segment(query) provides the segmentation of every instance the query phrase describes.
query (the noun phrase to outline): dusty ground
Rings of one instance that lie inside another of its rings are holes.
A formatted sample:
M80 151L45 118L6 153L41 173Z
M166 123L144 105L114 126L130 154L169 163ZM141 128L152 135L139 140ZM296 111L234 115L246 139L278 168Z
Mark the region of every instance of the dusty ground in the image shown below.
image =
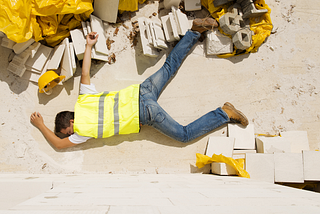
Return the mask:
M183 124L187 124L209 111L229 101L244 112L255 126L255 132L276 134L281 131L298 130L307 131L311 150L319 149L320 105L319 92L320 88L319 57L320 46L318 39L320 34L319 23L320 2L315 0L309 1L295 0L289 1L265 0L272 10L271 17L276 30L259 49L257 53L223 59L204 56L203 43L199 42L187 58L176 76L161 95L159 102L176 120ZM209 135L226 135L226 126L188 144L179 143L168 138L149 127L143 127L140 134L112 137L108 139L93 140L73 148L59 151L50 146L42 135L29 121L30 114L38 110L43 116L48 127L52 129L55 114L63 110L72 110L78 94L80 67L78 67L75 77L55 88L52 95L39 94L37 85L15 76L6 70L11 51L0 46L0 87L1 91L0 134L0 172L5 173L181 173L208 171L208 168L199 171L195 166L195 153L203 152ZM119 90L131 84L141 82L160 68L171 49L162 52L158 58L151 58L143 56L140 42L133 48L127 37L131 29L131 24L128 14L124 14L125 24L129 29L120 25L118 35L112 36L115 28L110 26L107 32L114 41L110 50L116 54L116 62L112 64L92 64L92 81L98 90ZM141 6L139 12L130 14L132 22L141 16L149 17L161 7L157 2ZM206 11L193 13L194 17L206 16ZM167 12L161 9L161 13Z

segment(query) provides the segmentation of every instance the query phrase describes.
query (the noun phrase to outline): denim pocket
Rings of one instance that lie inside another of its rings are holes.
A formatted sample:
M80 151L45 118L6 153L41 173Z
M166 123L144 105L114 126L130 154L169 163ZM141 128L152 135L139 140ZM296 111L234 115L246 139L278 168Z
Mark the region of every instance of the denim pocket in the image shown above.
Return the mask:
M161 123L163 122L165 118L165 114L161 111L163 110L157 106L151 105L147 105L146 107L148 112L149 118L149 120L150 122Z
M152 92L152 84L150 80L148 79L144 81L140 86L140 94L143 95L147 94L148 93Z

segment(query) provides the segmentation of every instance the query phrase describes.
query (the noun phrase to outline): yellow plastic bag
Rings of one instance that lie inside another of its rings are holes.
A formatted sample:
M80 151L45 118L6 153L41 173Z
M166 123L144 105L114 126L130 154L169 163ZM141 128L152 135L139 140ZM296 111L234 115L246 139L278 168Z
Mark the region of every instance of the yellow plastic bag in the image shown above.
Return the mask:
M131 11L131 12L139 10L138 9L138 4L142 4L147 0L119 0L119 4L118 9L120 12L121 14L124 11Z
M66 32L80 26L82 21L86 20L93 11L92 0L67 0L69 1L61 0L0 0L0 30L6 34L8 38L18 43L24 42L32 38L33 38L37 41L45 39L49 45L53 46L66 37L70 35L70 34Z
M237 172L237 174L241 177L250 178L250 176L248 172L243 169L244 160L243 159L239 159L239 162L232 158L223 156L222 154L218 155L214 154L213 155L212 157L198 153L196 153L197 160L196 161L196 165L198 168L202 168L203 167L207 164L209 164L213 162L222 162L227 164L234 168Z
M255 18L250 18L250 29L255 33L252 37L252 46L245 50L239 50L235 48L234 49L233 53L227 54L221 54L217 57L225 58L241 54L248 53L252 53L257 52L258 49L268 36L270 36L273 27L270 15L271 14L271 10L265 2L264 0L256 0L254 3L256 8L259 10L263 9L267 9L268 11L267 13L259 17ZM213 18L214 18L218 21L224 14L228 12L228 8L233 4L232 2L218 7L215 7L213 3L214 0L202 0L202 5L209 11ZM219 26L219 31L224 34L230 37L232 36L225 34Z

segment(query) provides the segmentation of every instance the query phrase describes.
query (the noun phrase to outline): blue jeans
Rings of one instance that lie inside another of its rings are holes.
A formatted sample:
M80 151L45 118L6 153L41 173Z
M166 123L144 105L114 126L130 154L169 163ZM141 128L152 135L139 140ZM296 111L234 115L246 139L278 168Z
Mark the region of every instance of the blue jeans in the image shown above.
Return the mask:
M153 127L164 134L178 141L184 142L188 142L215 129L224 124L230 121L229 117L227 115L220 107L213 111L211 111L193 122L185 126L181 125L172 118L157 102L159 96L163 88L167 83L175 74L184 59L190 50L198 40L200 36L200 33L189 30L174 48L167 58L165 63L159 70L144 81L140 86L140 123L143 125L148 125Z

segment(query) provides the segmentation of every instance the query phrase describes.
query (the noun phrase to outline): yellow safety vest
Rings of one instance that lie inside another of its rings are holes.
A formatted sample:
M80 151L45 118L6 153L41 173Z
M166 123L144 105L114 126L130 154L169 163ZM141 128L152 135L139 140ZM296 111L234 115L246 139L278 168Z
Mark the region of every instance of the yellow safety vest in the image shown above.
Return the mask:
M74 132L82 136L97 138L104 138L120 134L139 133L139 84L135 84L119 91L103 92L96 94L87 94L79 95L78 99L75 106Z

